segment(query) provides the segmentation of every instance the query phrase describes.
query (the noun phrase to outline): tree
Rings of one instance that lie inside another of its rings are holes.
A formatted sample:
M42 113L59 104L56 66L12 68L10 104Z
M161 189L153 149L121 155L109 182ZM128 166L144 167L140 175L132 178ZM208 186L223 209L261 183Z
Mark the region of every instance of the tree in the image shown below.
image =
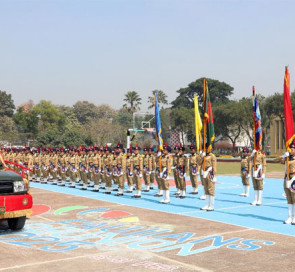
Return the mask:
M4 140L10 142L11 140L15 140L17 139L19 135L18 134L17 128L15 125L15 121L14 123L13 118L6 116L0 116L0 138L2 142Z
M231 101L231 102L224 104L219 105L213 108L214 116L214 123L215 133L216 135L220 135L230 140L232 144L232 151L234 152L237 140L238 140L241 134L242 130L241 124L242 122L242 117L240 114L240 103L236 101Z
M181 107L194 108L194 96L195 92L198 95L200 111L203 112L203 77L193 82L191 82L188 87L179 89L177 92L179 94L177 98L172 102L172 108ZM224 104L230 101L229 96L233 94L233 87L224 82L220 82L220 81L208 78L207 80L211 103L214 104Z
M1 91L0 89L0 116L5 116L12 117L14 112L15 108L14 102L11 96L11 94L7 94L5 91Z
M92 118L93 119L97 118L97 109L96 105L87 101L79 101L73 105L73 110L79 122L82 124L89 122Z
M13 118L18 129L21 134L22 132L23 136L25 136L26 140L30 139L31 138L35 139L39 131L38 126L39 119L38 115L34 110L33 112L34 105L33 101L29 100L28 102L22 104L17 108L17 112L14 114Z
M60 146L61 144L61 133L55 128L51 129L49 129L40 133L39 134L37 137L37 144L40 146Z
M65 115L61 114L56 106L54 105L49 101L41 100L39 104L38 104L33 108L32 112L38 116L40 120L39 124L39 128L41 132L42 132L48 129L56 129L60 131L65 129L66 119Z
M132 120L134 121L134 113L141 108L138 106L141 104L141 100L142 100L137 92L133 91L130 91L125 94L124 102L125 101L126 103L122 106L125 108L130 112L131 112L132 116Z
M74 146L85 145L85 141L82 135L81 135L76 131L72 130L64 133L61 137L61 144L66 147L68 148L72 145Z
M168 104L167 95L161 90L153 90L152 92L153 96L148 97L148 103L150 104L148 108L150 109L154 107L154 97L156 92L158 92L158 103L163 105L167 105Z

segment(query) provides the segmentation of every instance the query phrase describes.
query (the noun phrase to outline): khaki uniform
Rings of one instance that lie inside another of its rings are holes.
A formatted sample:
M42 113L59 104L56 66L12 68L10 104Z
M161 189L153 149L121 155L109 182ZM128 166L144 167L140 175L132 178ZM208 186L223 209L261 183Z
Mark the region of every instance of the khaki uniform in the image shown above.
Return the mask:
M147 190L149 190L149 188L151 181L151 177L152 161L151 156L148 154L143 156L143 177L145 184Z
M178 153L175 153L173 156L173 173L176 189L180 190L179 180L178 173L178 167L177 169L178 165Z
M136 189L140 191L142 190L142 182L143 164L143 157L138 154L134 154L133 159L133 168L134 172L133 173L133 180L136 185Z
M252 179L254 190L263 190L263 181L262 177L254 177L255 170L256 172L260 166L261 168L262 166L261 172L261 176L266 173L266 156L260 151L258 151L254 156L256 156L256 163L254 166L254 157L252 159L253 166L252 167Z
M206 155L203 159L202 167L203 173L203 178L205 194L211 196L215 196L215 183L213 182L213 178L216 177L217 169L217 164L215 155L212 153L208 154L206 154ZM209 171L210 166L212 169ZM207 173L207 174L205 177L204 174Z
M178 162L177 166L178 170L178 175L179 187L181 191L186 192L186 185L185 176L186 172L187 160L184 154L179 154L178 158Z
M249 177L248 176L251 170L251 156L244 156L246 157L242 157L241 162L241 173L242 183L244 186L248 186L250 185L249 181Z
M169 180L168 178L171 171L172 160L170 158L169 154L165 155L164 153L161 158L162 170L163 173L159 179L159 181L162 185L163 190L169 190Z
M133 187L133 155L129 155L131 156L127 156L126 161L126 174L127 182L129 187L128 192L131 192Z
M118 178L119 188L123 190L124 188L125 177L126 169L126 157L124 153L120 153L117 158L117 164Z
M198 187L198 173L199 169L198 158L199 156L195 153L189 157L189 170L190 180L193 188L197 189Z

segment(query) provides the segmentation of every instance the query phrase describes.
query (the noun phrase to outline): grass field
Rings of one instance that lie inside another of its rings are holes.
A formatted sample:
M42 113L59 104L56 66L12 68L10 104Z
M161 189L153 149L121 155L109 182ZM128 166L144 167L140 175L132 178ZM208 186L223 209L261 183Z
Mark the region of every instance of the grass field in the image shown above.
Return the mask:
M218 175L235 174L239 174L240 172L240 162L217 162L217 173ZM284 172L284 166L283 164L273 163L268 163L266 167L267 171L265 172Z

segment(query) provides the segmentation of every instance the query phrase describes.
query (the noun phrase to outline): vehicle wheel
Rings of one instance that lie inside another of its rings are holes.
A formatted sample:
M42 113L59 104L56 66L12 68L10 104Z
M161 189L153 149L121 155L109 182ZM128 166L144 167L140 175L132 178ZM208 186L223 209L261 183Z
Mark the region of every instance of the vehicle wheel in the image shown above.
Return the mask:
M7 219L9 228L12 230L20 230L24 227L26 219L26 216L22 216L24 217L13 218Z

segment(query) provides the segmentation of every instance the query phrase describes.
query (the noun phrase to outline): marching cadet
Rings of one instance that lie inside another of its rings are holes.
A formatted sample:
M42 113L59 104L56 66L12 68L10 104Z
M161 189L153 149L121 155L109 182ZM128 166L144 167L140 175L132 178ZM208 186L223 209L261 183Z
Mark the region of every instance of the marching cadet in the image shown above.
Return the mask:
M275 161L279 162L284 163L286 167L285 168L284 186L284 190L286 195L288 206L288 217L284 222L284 224L290 224L295 225L295 181L294 183L295 177L295 143L294 141L289 145L290 151L285 153L284 155L276 159ZM289 173L287 173L287 169L289 169ZM289 176L286 175L289 174Z
M42 169L43 179L43 183L47 184L49 172L49 153L47 148L44 148L42 156Z
M151 166L150 183L150 188L148 189L152 190L154 186L155 175L156 163L156 158L153 152L153 150L151 146L149 148L149 154L151 158Z
M258 149L258 153L254 148L251 155L252 159L252 179L254 190L254 197L255 195L254 201L250 204L260 206L262 203L263 182L264 177L265 179L266 167L266 158L265 154L261 152L261 147L259 151Z
M173 166L170 168L173 170L173 174L176 188L177 190L174 195L179 196L180 194L180 190L178 174L178 159L179 147L177 143L174 148L174 152L175 151L173 155Z
M187 161L186 157L184 153L185 149L186 148L181 145L180 146L178 154L178 162L177 166L178 170L178 177L180 192L180 194L176 196L182 199L184 199L186 196L186 179L185 181L186 175L186 171Z
M82 154L80 160L81 158L80 165L80 173L81 179L83 183L83 187L79 190L87 190L88 180L87 176L88 172L87 157L87 149L85 148L83 149L82 150Z
M52 153L51 162L51 172L53 180L53 184L57 184L58 180L57 171L58 159L57 150L58 149L54 148Z
M156 156L156 173L155 177L158 185L158 192L153 196L158 197L164 196L163 195L163 185L160 178L160 171L161 161L161 157L162 153L160 149L158 147L158 151L155 156Z
M168 145L167 147L167 143L164 143L163 148L163 154L161 157L161 166L159 178L159 182L162 184L163 190L163 198L160 202L165 204L170 203L170 199L169 180L169 174L171 170L171 166L172 162L169 155L169 152L171 152L171 149Z
M60 153L60 157L58 159L58 166L60 170L61 183L64 184L65 184L66 180L66 174L67 170L66 161L67 160L64 148L62 147L60 151L61 151ZM71 186L73 185L69 186L71 188L75 188L75 186Z
M134 181L136 185L136 194L131 197L135 198L141 198L142 182L143 163L143 159L141 155L140 157L139 151L140 153L140 148L137 143L134 149L133 163L134 165L133 167Z
M249 196L250 186L249 180L250 176L251 166L251 158L249 155L249 149L245 146L243 149L243 151L241 157L241 176L243 187L243 193L240 194L240 196L248 197Z
M30 150L30 147L28 147L25 149L25 153L23 157L23 163L25 167L31 170L33 169L33 158L32 154ZM27 176L27 179L31 181L32 177L32 172L27 170L25 172Z
M206 204L205 206L200 209L202 210L212 211L214 210L215 190L215 184L217 180L216 176L217 172L217 166L215 154L211 153L211 147L208 148L207 143L206 145L206 151L205 155L203 152L204 157L203 157L201 166L203 171L203 176L204 188L206 196Z
M195 147L192 143L190 147L191 152L191 156L189 158L189 171L190 179L192 186L192 192L189 193L191 194L198 194L198 175L199 169L198 160L198 156L196 153Z
M117 167L116 165L117 170L117 174L119 186L119 192L115 195L118 196L123 196L124 188L125 177L126 167L126 157L124 153L123 145L119 142L117 147L118 149L118 154L119 152L117 159Z
M75 187L76 179L76 175L77 171L76 166L77 166L76 164L77 160L75 152L75 150L73 149L70 151L71 155L69 159L70 176L71 186ZM60 186L65 186L65 182L63 180L62 183L61 182Z
M133 189L133 159L132 150L132 146L131 144L128 150L127 150L126 167L126 175L128 186L128 190L125 192L129 193L132 193Z
M40 149L38 148L35 153L35 155L33 161L35 172L36 178L36 182L40 182L41 178L41 165L42 163L40 153Z
M100 171L101 181L101 185L100 189L105 189L106 183L106 174L104 170L105 168L105 162L106 154L106 150L107 146L105 149L104 145L101 149L101 167Z
M99 192L99 187L100 171L99 173L100 167L100 162L99 147L94 147L93 165L93 171L94 189L91 191L95 192Z
M144 148L143 165L143 177L145 184L145 189L142 191L147 192L149 192L150 188L150 178L152 166L152 162L151 158L149 154L149 148L145 146Z
M112 184L112 164L113 158L112 151L110 147L106 146L105 149L105 155L103 163L104 165L104 176L106 184L106 192L103 193L107 194L111 194Z
M112 179L114 183L115 187L115 188L112 189L112 191L116 191L120 190L118 188L119 181L118 180L117 168L117 164L119 152L118 153L117 149L114 149L112 152L112 164L111 162L112 168L111 166L112 170Z
M94 171L93 164L93 155L94 157L93 149L91 148L89 148L87 159L88 170L88 174L87 175L89 186L87 187L95 187L93 186L95 185L90 183L93 181L93 169Z

